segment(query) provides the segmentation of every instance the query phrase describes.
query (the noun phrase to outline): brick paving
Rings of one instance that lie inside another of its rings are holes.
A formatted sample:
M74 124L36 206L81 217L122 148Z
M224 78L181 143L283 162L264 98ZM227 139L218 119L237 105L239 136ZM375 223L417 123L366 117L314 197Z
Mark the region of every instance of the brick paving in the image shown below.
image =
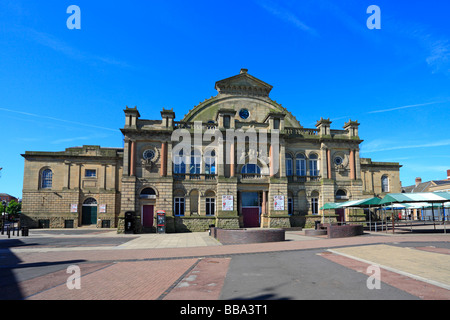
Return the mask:
M421 281L412 278L404 275L381 268L380 277L381 282L400 289L420 298L426 300L450 300L450 291L446 289ZM340 255L328 252L326 252L320 255L324 258L358 272L367 274L368 277L373 276L373 273L367 272L368 268L371 264Z
M202 241L195 247L149 248L143 240L133 240L133 246L122 245L111 247L86 247L74 248L70 247L52 248L13 248L7 251L1 249L0 256L7 254L15 256L10 269L31 267L43 262L49 265L66 265L72 263L79 265L81 269L81 290L69 290L66 285L67 276L66 268L30 279L19 281L16 285L21 292L14 292L14 288L10 287L11 294L8 298L15 299L14 293L20 298L40 300L54 299L69 300L76 299L96 300L133 299L155 300L159 299L172 300L183 299L196 300L218 299L227 272L230 259L234 255L297 250L338 248L365 245L375 245L408 242L449 242L450 237L444 234L408 235L395 235L381 234L339 239L328 239L321 237L302 237L300 233L293 233L295 240L282 242L238 245L223 245ZM1 259L0 263L4 264L9 259ZM180 239L179 246L184 242ZM433 296L427 293L426 297Z

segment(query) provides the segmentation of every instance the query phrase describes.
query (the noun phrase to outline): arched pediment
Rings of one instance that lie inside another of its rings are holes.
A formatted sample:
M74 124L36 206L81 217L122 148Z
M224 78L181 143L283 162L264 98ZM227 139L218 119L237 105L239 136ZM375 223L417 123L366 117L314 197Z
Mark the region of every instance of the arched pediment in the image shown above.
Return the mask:
M216 122L219 110L227 110L235 112L234 118L236 122L247 123L263 123L267 118L269 114L275 113L284 115L285 127L301 128L299 121L286 109L276 102L270 99L269 96L272 86L250 75L242 70L240 74L217 82L216 87L219 93L217 96L208 99L196 106L185 115L182 122L191 122L200 121L204 123L212 122Z

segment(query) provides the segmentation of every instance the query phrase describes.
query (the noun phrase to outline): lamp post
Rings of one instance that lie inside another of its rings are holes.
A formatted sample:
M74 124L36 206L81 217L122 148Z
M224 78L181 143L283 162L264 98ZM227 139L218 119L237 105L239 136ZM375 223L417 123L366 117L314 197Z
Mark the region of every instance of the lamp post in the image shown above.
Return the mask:
M2 218L2 229L1 233L3 236L4 232L5 221L6 209L6 202L4 199L2 202L3 209Z

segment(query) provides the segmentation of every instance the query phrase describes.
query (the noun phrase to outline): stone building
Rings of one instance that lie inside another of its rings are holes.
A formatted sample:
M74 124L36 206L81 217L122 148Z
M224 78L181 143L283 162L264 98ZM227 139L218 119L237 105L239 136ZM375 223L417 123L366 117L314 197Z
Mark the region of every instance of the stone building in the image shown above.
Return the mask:
M23 213L34 223L47 219L51 227L63 227L67 220L74 220L74 227L86 224L109 225L123 232L127 213L132 215L134 232L151 232L155 230L157 210L164 210L166 214L166 228L168 232L203 231L213 224L223 228L304 226L309 217L318 217L322 203L358 199L390 192L400 192L399 163L374 162L359 156L361 140L358 133L359 122L350 120L339 130L331 128L331 120L322 118L318 120L315 128L304 128L292 113L269 97L272 86L248 74L245 68L238 75L216 82L217 95L204 101L190 110L180 121L176 121L173 110L162 109L160 119L143 120L137 108L125 108L125 125L121 130L124 137L124 149L111 149L89 146L68 149L64 152L26 152L23 198Z

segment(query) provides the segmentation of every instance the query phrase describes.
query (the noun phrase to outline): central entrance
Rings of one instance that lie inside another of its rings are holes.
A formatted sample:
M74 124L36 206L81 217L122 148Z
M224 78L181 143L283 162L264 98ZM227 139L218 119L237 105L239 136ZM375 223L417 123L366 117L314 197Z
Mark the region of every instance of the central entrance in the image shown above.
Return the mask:
M243 224L244 228L260 227L260 213L261 211L259 193L257 192L241 192L241 207L243 219Z
M84 201L84 202L82 206L82 225L93 225L97 223L97 201L93 198L89 198Z

